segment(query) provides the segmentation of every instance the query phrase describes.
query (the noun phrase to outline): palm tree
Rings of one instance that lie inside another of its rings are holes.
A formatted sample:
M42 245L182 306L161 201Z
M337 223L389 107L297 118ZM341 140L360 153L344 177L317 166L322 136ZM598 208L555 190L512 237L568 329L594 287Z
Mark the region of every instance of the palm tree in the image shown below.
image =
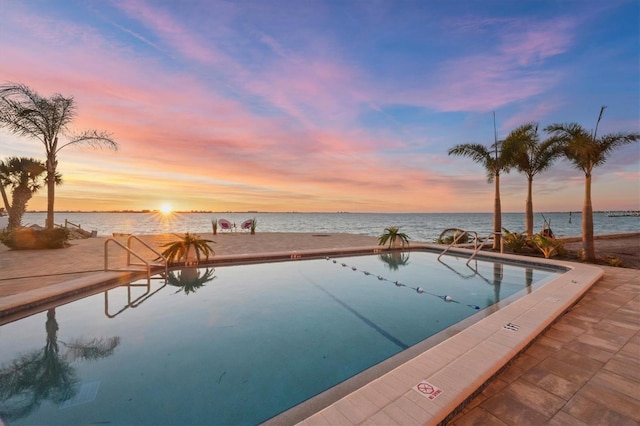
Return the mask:
M410 237L406 233L400 232L400 228L396 226L392 226L384 229L384 233L378 237L378 245L385 245L388 241L389 245L389 248L396 247L400 245L403 249L405 245L409 245L409 241Z
M500 149L502 142L496 141L488 148L480 144L460 144L455 146L448 151L448 155L453 155L469 157L475 162L483 165L487 173L488 183L495 182L494 216L493 225L494 236L500 235L502 227L501 220L500 181L500 174L503 172L508 173L511 167ZM500 238L494 238L493 249L500 249Z
M215 256L215 251L209 247L208 243L215 243L215 241L205 239L196 234L186 233L179 240L170 242L163 245L163 247L166 247L162 253L163 256L168 259L168 263L175 263L184 262L185 265L195 263L195 264L199 263L201 257L201 253L205 255L207 260L211 256Z
M71 134L69 126L76 114L73 96L67 99L58 93L49 98L43 97L25 85L12 83L0 85L0 127L6 128L14 134L39 140L45 146L48 196L46 227L52 230L54 225L54 206L56 178L59 152L66 147L76 145L87 145L95 147L105 147L116 150L117 144L108 133L89 130L76 134ZM58 136L67 136L66 141L60 141Z
M507 137L502 147L505 156L518 171L527 176L528 183L526 203L526 217L525 222L526 228L526 232L529 237L533 237L533 224L534 220L533 213L532 188L534 176L548 168L552 163L561 153L558 142L551 138L540 143L538 132L538 123L531 122L523 125L512 131Z
M0 161L0 185L4 191L4 187L12 187L12 201L10 205L5 195L3 196L6 209L9 214L8 230L12 230L21 226L21 221L28 202L32 197L41 187L41 178L46 169L43 163L33 158L15 157L10 157L4 161Z
M592 172L595 167L605 163L609 154L616 148L640 140L640 133L613 133L598 137L597 130L606 106L602 105L595 129L591 134L577 123L552 124L543 129L554 138L562 143L564 156L572 163L575 168L584 172L585 178L585 195L582 213L582 237L584 253L584 261L595 262L595 250L593 228L593 212L591 192Z

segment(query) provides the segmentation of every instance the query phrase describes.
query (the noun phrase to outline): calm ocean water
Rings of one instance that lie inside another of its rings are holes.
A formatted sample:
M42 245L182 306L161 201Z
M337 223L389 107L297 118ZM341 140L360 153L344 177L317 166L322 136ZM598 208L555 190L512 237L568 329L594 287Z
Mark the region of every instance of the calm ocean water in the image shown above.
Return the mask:
M453 227L476 231L481 236L486 236L492 231L493 215L489 213L456 213L396 214L374 213L175 213L169 216L165 216L158 213L55 213L55 224L64 224L66 219L88 231L96 230L99 236L109 236L113 233L153 234L168 233L199 233L212 232L212 219L226 219L239 226L245 219L257 218L256 232L302 232L325 233L346 233L379 236L387 226L399 226L413 241L433 242L444 229ZM638 232L640 228L640 217L609 217L602 213L594 213L594 231L596 235L629 232ZM581 236L581 213L575 211L571 214L565 213L543 213L557 236ZM524 213L505 213L502 217L502 226L512 232L523 232L525 227ZM43 226L45 222L46 213L26 213L23 218L23 225L37 224ZM534 230L539 233L543 226L543 215L537 212L534 216Z

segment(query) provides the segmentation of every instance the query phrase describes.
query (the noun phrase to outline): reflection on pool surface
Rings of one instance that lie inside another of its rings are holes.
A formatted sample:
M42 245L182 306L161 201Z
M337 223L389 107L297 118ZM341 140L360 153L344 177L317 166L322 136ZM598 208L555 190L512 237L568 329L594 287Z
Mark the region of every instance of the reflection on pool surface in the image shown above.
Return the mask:
M466 267L466 258L447 257L444 263L436 261L436 254L425 252L398 253L197 269L187 268L171 272L166 279L134 282L0 327L0 415L7 424L82 424L95 423L132 424L252 424L263 422L495 303L522 294L558 276L559 271L478 260Z

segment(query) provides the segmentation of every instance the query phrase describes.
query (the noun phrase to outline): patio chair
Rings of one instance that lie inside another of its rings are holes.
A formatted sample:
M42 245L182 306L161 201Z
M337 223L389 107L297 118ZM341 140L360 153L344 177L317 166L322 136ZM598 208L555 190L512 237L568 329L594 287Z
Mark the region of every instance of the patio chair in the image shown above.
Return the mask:
M220 230L223 231L232 231L232 225L228 220L224 219L220 219L218 222Z
M243 222L240 227L242 231L250 231L253 223L253 219L248 219Z

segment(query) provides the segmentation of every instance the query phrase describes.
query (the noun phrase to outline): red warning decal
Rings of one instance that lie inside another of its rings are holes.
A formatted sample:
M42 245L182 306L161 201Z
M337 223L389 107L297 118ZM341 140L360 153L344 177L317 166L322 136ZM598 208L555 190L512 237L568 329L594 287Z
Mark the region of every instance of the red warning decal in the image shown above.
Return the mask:
M438 396L443 393L442 389L436 387L428 382L423 380L413 388L422 395L430 400L434 400Z

